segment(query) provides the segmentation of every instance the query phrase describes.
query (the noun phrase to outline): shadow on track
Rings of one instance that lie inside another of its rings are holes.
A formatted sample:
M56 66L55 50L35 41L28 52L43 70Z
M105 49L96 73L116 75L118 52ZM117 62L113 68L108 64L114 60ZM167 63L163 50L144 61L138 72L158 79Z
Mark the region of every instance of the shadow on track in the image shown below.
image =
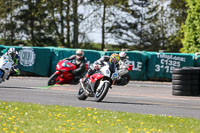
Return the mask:
M122 104L126 105L124 104L131 105L160 105L158 104L149 103L145 103L139 102L141 103L137 102L138 103L134 102L118 102L106 101L102 101L97 103L101 103L114 104ZM90 100L86 100L89 101L95 102L97 101Z

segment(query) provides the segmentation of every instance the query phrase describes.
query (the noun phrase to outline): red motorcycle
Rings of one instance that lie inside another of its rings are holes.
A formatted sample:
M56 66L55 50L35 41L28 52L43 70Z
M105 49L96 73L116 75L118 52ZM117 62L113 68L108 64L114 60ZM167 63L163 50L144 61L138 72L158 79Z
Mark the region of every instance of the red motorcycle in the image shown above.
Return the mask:
M79 83L79 79L82 77L76 78L75 77L70 71L72 71L76 69L77 68L75 64L74 65L73 61L66 60L62 60L58 62L56 66L56 72L52 75L51 76L48 81L48 85L63 84L77 84ZM88 65L86 63L86 70L88 69Z
M118 72L110 65L105 65L107 66L104 66L96 73L92 75L87 79L86 80L84 84L85 84L84 86L82 82L80 82L80 86L78 94L78 96L77 96L79 100L86 100L88 96L89 97L94 97L96 102L99 102L103 100L107 94L109 89L113 85L115 80L118 76Z

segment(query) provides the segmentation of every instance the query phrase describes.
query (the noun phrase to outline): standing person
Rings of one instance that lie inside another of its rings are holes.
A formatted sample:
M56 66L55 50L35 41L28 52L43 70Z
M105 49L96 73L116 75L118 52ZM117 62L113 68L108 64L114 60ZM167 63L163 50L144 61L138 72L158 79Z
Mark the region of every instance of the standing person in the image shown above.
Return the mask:
M120 59L119 55L115 53L114 53L110 56L104 56L99 59L92 64L94 65L90 66L90 69L89 67L88 71L85 76L85 77L80 80L80 81L85 87L85 82L87 79L88 78L98 70L102 68L100 67L106 66L104 65L109 65L111 69L112 68L114 68L110 71L113 73L117 70L117 65Z
M19 58L18 52L14 49L16 48L13 47L9 48L7 52L3 55L1 56L10 56L14 63L13 62L13 67L7 79L8 81L9 79L9 77L15 75L20 75L20 71L18 65L20 57Z
M84 72L86 67L86 57L84 55L84 51L81 49L77 49L76 52L76 54L71 56L67 58L62 59L65 60L74 60L75 62L75 64L77 68L74 70L69 71L76 77L74 78L78 78L77 79L81 77L81 76Z
M119 53L120 59L118 66L119 64L118 69L119 67L119 76L122 76L128 73L129 71L128 70L130 62L126 53L125 52L121 52Z

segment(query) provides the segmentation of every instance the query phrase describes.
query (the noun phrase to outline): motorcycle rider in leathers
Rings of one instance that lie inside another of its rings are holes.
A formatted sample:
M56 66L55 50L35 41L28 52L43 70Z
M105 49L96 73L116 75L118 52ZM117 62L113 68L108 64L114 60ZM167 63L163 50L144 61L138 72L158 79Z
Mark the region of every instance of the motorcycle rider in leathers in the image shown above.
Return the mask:
M128 73L129 71L128 70L130 62L128 59L128 57L125 52L121 52L119 53L120 59L120 60L118 64L119 64L119 77L120 77Z
M110 65L112 67L109 67L114 69L110 71L113 73L117 70L117 67L119 66L117 66L120 59L119 55L115 53L114 53L110 56L102 56L101 58L94 62L92 66L89 67L91 68L89 68L87 73L86 73L85 77L83 77L80 81L85 87L85 81L93 74L98 70L102 68L102 67L106 65Z
M84 51L81 49L77 49L76 51L76 55L73 55L67 58L62 59L65 60L74 60L75 62L75 64L77 68L75 70L71 70L68 72L70 72L75 76L75 80L80 79L84 72L86 67L86 57L84 55Z
M20 71L18 65L20 57L19 58L18 52L14 49L16 48L12 47L10 48L9 48L7 52L3 55L1 56L10 56L14 63L9 75L8 74L7 80L9 80L10 76L16 75L20 75Z

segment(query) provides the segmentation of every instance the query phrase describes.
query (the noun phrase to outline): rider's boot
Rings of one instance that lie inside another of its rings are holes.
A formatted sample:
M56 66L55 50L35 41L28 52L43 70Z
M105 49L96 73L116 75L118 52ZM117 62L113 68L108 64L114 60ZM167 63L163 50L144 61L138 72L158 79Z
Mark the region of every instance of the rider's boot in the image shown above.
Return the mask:
M11 71L8 75L6 79L7 80L9 80L10 76L13 76L15 73L15 71Z
M81 80L80 78L80 81L84 88L86 88L86 83L85 85L87 78L88 80L89 76L87 73Z
M9 80L10 76L9 74L6 79L7 80Z
M78 83L79 79L80 81L80 76L75 76L74 79L74 83Z
M82 88L85 92L86 97L87 96L91 93L86 89L86 86L85 81L86 81L85 77L84 77L80 79L80 83L82 87Z

